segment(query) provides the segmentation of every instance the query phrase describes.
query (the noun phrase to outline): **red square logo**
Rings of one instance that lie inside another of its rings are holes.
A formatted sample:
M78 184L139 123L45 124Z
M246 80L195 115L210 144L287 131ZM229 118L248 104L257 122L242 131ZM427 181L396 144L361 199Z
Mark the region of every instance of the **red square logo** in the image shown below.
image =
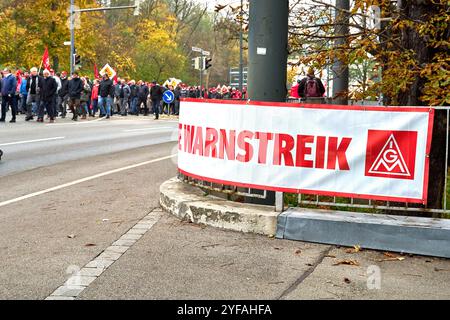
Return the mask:
M393 131L369 130L366 157L365 175L368 176L388 178L399 179L414 180L415 174L415 165L418 133L415 131Z

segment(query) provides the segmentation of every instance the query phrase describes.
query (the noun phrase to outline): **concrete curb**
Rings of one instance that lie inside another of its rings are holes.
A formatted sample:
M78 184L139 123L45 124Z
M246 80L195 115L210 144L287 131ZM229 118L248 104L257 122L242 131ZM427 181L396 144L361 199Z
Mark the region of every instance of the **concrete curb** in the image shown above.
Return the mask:
M271 206L244 204L228 201L215 197L207 195L199 188L183 183L176 178L173 178L162 184L160 188L160 203L163 209L181 219L190 221L194 223L206 225L218 228L249 233L254 233L264 235L276 235L277 221L279 213L275 212L275 208Z
M362 248L448 258L450 258L450 220L415 217L396 216L379 214L356 213L337 211L304 209L306 208L291 208L280 215L277 233L277 238L283 239L346 246L360 245Z

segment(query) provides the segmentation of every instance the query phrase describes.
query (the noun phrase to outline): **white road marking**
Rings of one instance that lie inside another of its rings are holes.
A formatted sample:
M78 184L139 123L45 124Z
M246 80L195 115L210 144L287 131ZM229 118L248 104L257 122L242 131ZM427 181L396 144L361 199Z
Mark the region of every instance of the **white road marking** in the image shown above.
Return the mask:
M123 130L123 132L133 132L146 131L161 130L165 130L169 129L174 130L178 129L175 127L154 127L152 128L145 128L137 129Z
M13 142L8 143L0 144L0 146L8 146L13 145L24 144L40 142L49 141L65 139L65 137L54 137L52 138L48 138L32 140L23 141Z
M77 180L50 188L40 191L29 194L13 199L2 202L0 202L0 207L1 207L35 197L55 191L72 186L85 182L99 178L113 174L128 170L143 166L154 163L166 160L173 158L177 156L177 154L172 154L172 155L152 160L132 165L112 170Z
M77 125L81 125L95 123L101 121L102 121L106 118L99 118L99 119L87 121L82 121L67 123L60 123L46 124L46 126L66 126Z

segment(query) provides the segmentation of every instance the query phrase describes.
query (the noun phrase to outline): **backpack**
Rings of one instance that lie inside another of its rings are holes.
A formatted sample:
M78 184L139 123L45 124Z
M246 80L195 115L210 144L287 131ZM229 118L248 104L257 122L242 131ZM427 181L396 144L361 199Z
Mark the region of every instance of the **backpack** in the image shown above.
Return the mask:
M305 96L308 97L319 97L321 96L317 81L315 78L309 78L308 76L308 78L305 85Z

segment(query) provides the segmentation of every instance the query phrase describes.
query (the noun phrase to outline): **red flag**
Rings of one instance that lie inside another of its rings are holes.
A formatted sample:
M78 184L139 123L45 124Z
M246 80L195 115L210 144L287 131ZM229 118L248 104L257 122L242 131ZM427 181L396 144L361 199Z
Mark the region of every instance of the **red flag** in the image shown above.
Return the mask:
M118 84L118 77L116 72L116 75L114 77L114 85Z
M98 69L96 64L94 64L94 75L95 79L99 79L100 77Z
M46 46L42 59L42 64L44 68L45 69L50 70L50 63L48 49Z

